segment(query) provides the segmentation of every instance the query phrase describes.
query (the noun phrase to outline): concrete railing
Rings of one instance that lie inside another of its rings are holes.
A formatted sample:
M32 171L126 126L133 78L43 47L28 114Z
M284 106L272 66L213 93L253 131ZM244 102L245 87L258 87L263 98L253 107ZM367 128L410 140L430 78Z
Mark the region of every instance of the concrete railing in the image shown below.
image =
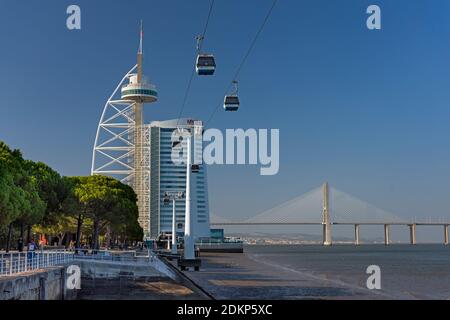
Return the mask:
M150 251L143 252L139 254L135 251L120 251L98 250L93 250L79 249L74 256L74 259L79 261L86 260L106 261L117 262L140 263L148 263L153 261L155 257L154 253Z

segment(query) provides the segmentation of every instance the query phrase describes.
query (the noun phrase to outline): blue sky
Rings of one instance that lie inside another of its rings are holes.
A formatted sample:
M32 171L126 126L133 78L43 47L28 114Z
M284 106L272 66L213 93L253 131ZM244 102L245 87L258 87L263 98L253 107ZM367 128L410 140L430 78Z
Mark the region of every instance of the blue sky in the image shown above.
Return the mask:
M210 125L217 128L280 128L280 173L272 177L263 177L256 166L217 166L209 168L210 201L212 213L231 218L249 217L316 187L326 180L338 188L403 217L422 216L449 217L450 201L448 184L450 176L450 106L450 2L445 0L383 1L342 0L280 0L239 77L242 106L238 113L218 112ZM23 151L27 158L44 161L65 175L89 175L93 140L104 103L125 72L134 64L138 43L138 23L143 18L145 25L145 72L159 88L160 101L146 108L146 121L177 118L195 55L195 36L201 33L209 7L208 0L185 1L81 1L0 1L0 85L2 96L0 104L0 139ZM204 47L215 54L218 66L216 74L213 78L195 78L183 116L196 117L206 120L223 97L223 93L271 4L271 0L216 0ZM66 27L66 7L77 3L82 9L82 31L69 31ZM366 7L377 3L382 9L382 31L369 31L366 27Z

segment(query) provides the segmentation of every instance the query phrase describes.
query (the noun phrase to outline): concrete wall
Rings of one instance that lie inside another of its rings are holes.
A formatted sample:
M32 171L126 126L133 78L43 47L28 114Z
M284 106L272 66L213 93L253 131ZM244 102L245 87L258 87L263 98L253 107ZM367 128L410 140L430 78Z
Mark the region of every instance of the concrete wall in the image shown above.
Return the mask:
M71 264L80 266L82 278L117 278L127 276L137 278L173 278L175 277L174 273L163 264L159 265L159 261L155 261L151 264L145 264L121 262L87 260L85 261L76 261Z
M152 261L140 262L141 261L123 262L102 261L90 260L78 260L70 262L67 266L61 266L49 268L46 270L31 272L15 276L0 278L0 300L72 300L77 298L77 290L70 290L66 288L67 274L67 267L70 265L78 265L81 270L81 287L83 287L83 279L111 279L124 277L137 278L167 278L176 279L175 273L171 270L161 261L157 258L153 258Z
M54 267L46 270L16 276L0 278L0 300L69 300L76 299L76 290L66 290L66 267L62 266Z

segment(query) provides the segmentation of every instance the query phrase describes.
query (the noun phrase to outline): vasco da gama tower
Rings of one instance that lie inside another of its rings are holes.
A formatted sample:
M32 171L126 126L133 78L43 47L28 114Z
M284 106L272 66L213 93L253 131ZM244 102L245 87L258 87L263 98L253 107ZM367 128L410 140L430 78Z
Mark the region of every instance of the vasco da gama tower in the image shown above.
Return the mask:
M182 166L171 163L170 152L170 133L180 127L186 130L193 130L194 121L185 119L156 122L149 124L144 124L143 110L145 104L155 103L158 99L158 93L155 87L143 73L142 65L143 59L143 29L141 24L140 40L137 58L137 63L121 80L105 104L98 126L93 150L91 174L109 175L133 187L138 197L139 223L143 229L145 239L153 239L162 233L171 233L172 219L171 209L164 206L162 199L165 192L186 191L186 165ZM209 237L209 210L206 173L206 166L200 166L200 170L191 181L191 208L194 236L199 237ZM176 204L177 214L177 232L182 232L184 223L185 201L180 199Z

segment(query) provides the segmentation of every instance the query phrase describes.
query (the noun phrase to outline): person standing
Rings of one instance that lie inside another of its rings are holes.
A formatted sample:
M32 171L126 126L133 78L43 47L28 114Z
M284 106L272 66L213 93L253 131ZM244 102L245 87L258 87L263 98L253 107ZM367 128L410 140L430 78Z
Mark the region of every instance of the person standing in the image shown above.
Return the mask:
M18 250L19 252L23 252L24 244L23 238L21 237L19 237L18 242Z
M33 267L33 260L35 255L36 245L33 238L32 237L29 243L28 242L28 246L27 250L28 250L27 254L28 260L30 264L31 267Z

